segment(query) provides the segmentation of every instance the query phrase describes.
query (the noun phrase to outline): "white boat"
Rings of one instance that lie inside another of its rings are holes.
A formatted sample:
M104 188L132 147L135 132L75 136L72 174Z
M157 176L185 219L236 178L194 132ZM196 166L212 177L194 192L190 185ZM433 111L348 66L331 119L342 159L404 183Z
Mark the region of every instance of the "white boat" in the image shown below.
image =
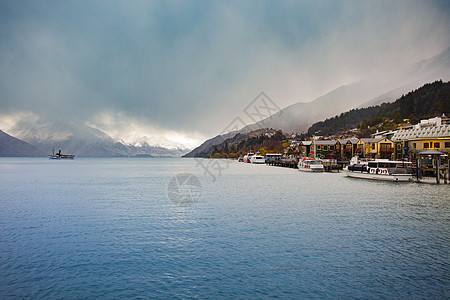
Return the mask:
M251 155L250 161L251 163L258 164L265 164L265 157L264 157L260 155L253 155L252 157Z
M300 171L313 172L322 172L324 171L324 167L322 161L318 159L312 158L303 158L299 161L298 166L298 167Z
M254 155L255 155L254 153L250 152L248 153L243 157L243 161L246 163L250 163L250 158Z
M371 161L364 163L357 163L349 165L345 169L347 176L354 178L359 178L366 179L387 181L404 182L408 182L413 181L413 176L411 166L411 162L399 161L383 160L379 160Z

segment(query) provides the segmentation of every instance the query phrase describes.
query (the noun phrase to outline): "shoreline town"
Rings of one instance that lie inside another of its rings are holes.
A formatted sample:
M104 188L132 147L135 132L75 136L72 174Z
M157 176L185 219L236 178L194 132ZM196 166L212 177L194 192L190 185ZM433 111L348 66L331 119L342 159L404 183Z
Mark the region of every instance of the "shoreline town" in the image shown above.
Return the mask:
M238 161L242 162L294 168L305 171L316 172L338 172L343 169L349 177L391 181L396 181L450 183L450 161L448 155L450 151L450 118L444 116L421 120L418 124L399 126L398 130L393 130L373 133L371 138L337 138L333 139L316 136L312 139L307 141L297 141L294 137L288 147L284 147L284 153L268 153L264 155L250 151L247 155L239 157Z

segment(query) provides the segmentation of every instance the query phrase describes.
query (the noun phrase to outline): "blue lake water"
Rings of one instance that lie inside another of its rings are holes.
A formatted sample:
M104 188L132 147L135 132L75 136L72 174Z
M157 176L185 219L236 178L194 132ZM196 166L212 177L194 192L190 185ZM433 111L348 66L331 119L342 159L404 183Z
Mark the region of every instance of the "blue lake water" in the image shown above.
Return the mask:
M221 166L209 163L210 175L193 159L98 159L78 158L73 161L53 161L43 158L0 158L0 299L30 298L34 299L139 298L262 298L277 297L285 299L314 298L351 298L356 299L379 298L439 299L450 298L449 252L450 248L450 191L448 185L376 182L347 178L342 174L311 174L292 169L214 160ZM180 206L168 199L168 184L178 173L193 173L201 183L201 196L191 205Z

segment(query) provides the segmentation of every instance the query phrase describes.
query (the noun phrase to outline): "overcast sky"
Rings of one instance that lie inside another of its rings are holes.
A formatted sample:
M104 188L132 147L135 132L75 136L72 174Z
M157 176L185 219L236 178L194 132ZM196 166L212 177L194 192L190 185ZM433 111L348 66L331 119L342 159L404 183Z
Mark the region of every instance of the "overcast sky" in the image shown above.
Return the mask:
M338 87L374 75L384 74L407 67L412 63L438 54L450 46L450 1L362 1L358 0L338 1L144 1L133 0L113 1L44 1L0 0L0 114L4 120L28 112L44 117L52 116L69 117L91 122L115 135L126 135L133 131L150 135L168 135L191 144L219 133L263 90L282 108L299 101L309 101Z

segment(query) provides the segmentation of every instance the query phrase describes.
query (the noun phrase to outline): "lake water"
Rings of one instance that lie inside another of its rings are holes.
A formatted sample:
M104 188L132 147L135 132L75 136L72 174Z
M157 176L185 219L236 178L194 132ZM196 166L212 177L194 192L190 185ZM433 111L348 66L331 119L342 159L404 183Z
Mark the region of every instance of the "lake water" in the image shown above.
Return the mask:
M0 299L29 298L35 299L138 298L291 298L351 298L356 299L379 298L439 299L450 298L449 252L450 248L450 191L448 185L376 182L347 178L341 173L310 174L291 169L216 160L201 161L205 169L194 159L98 159L78 158L73 161L53 161L43 158L0 158ZM172 179L179 173L193 173L200 183L191 202L181 205L168 196L168 186Z

